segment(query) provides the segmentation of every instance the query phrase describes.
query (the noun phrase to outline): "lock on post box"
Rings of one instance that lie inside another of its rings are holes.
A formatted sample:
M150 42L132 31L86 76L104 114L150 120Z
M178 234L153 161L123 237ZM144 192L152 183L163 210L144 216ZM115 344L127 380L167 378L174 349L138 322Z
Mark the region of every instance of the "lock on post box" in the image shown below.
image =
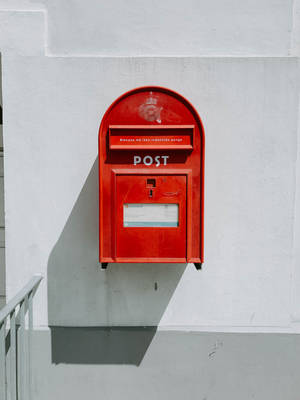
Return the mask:
M203 252L204 164L204 129L200 118L195 109L185 98L173 91L160 87L141 87L128 92L117 99L107 110L102 120L99 131L99 258L102 268L107 268L108 263L135 263L139 262L164 263L194 263L199 270L203 262Z

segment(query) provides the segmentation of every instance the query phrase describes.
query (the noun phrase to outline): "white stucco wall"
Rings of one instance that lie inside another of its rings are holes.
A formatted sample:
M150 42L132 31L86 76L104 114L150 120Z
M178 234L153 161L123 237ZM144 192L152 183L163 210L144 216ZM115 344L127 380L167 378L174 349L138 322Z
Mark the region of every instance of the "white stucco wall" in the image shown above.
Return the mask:
M49 14L49 53L62 54L85 55L95 54L112 55L153 55L157 56L176 55L238 55L244 54L257 55L273 54L278 55L286 54L289 50L290 44L290 34L292 30L292 0L245 0L241 1L231 0L227 1L219 0L188 0L184 2L171 0L153 0L149 1L131 0L126 1L114 0L107 2L88 1L83 6L80 0L70 0L63 5L60 0L45 1Z
M296 175L299 96L299 64L297 56L297 4L290 1L265 0L258 2L186 2L183 11L181 2L134 2L129 6L117 1L105 6L97 2L14 2L13 12L5 1L0 2L5 23L1 25L0 48L2 52L4 116L6 236L7 293L9 298L37 271L46 276L35 301L35 323L41 327L50 324L74 326L115 325L158 325L163 329L191 329L263 331L298 331L295 313L300 295L300 280L297 276L297 259L293 258L294 250ZM197 272L192 265L112 265L106 272L99 270L97 261L98 197L96 160L98 127L103 114L112 101L126 90L146 84L162 85L180 92L194 104L202 118L206 130L205 236L205 262L203 271ZM18 30L11 30L10 18L18 22Z

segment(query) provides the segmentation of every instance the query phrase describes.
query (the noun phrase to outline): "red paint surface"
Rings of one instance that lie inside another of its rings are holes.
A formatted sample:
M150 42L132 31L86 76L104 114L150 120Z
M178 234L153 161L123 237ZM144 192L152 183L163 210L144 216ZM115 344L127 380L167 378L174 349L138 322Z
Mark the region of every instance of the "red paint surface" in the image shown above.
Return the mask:
M204 130L200 118L192 105L180 95L167 89L158 87L141 87L124 94L111 105L103 117L99 131L99 189L100 193L99 208L99 258L101 262L203 262L204 200ZM179 203L179 227L123 227L123 203L149 203ZM153 163L147 166L141 162L134 166L134 156L138 156L147 161L152 157ZM150 198L146 179L155 179L156 183ZM166 166L162 160L162 156L168 157ZM159 166L154 158L159 157Z
M145 258L158 259L158 261L162 258L180 258L185 259L186 255L186 176L182 175L155 175L156 187L152 189L147 188L147 179L151 178L151 175L146 175L118 174L116 178L116 220L121 222L116 224L116 253L117 261L122 261L123 258ZM123 221L123 203L174 203L179 205L179 227L124 227L122 221ZM150 190L152 190L152 197L150 197Z

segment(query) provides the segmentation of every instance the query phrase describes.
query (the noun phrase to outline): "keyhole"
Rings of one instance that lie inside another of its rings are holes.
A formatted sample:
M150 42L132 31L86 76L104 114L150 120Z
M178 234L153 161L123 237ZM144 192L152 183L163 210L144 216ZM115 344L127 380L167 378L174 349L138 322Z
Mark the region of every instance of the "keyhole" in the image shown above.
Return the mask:
M156 179L150 179L148 178L146 182L147 182L146 185L147 187L151 188L155 188L156 186Z
M153 195L153 191L151 188L149 191L149 197L152 197Z

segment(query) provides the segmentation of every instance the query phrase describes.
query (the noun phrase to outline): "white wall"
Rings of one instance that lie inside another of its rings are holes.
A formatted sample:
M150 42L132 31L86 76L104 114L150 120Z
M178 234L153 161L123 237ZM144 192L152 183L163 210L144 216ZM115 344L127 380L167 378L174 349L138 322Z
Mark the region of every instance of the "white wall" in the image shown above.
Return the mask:
M183 12L181 2L136 2L131 5L116 1L104 6L97 2L53 2L45 3L15 2L16 12L1 11L8 28L1 27L0 49L3 53L3 81L4 117L7 291L9 298L37 271L46 275L36 300L36 322L39 327L49 324L72 325L158 325L162 328L263 331L294 331L299 329L293 317L299 293L293 257L295 210L299 76L298 58L286 56L297 53L295 34L298 24L295 4L289 1L264 0L259 2L186 2ZM205 241L205 262L203 271L197 272L192 265L111 265L106 272L99 270L97 260L97 169L94 163L97 156L97 131L102 115L113 100L125 91L144 84L162 85L180 92L194 104L202 117L206 130ZM21 16L25 18L18 35L9 21ZM1 1L0 8L7 8L8 2ZM136 55L152 55L156 57L131 57ZM209 54L215 57L200 57Z
M3 159L3 138L2 125L2 121L0 121L0 308L4 307L5 301L5 242L5 233L4 226L5 222L4 213L4 182ZM1 78L2 74L1 59L0 55L0 100L1 112L2 110L2 83Z
M164 0L152 0L148 1L132 0L112 0L108 2L86 1L83 5L81 0L70 0L63 3L59 0L45 1L49 14L49 53L59 54L88 55L92 54L111 55L153 55L157 56L176 55L239 55L243 54L256 55L279 55L286 54L289 50L293 20L292 15L292 0L209 0L188 0L184 1Z

